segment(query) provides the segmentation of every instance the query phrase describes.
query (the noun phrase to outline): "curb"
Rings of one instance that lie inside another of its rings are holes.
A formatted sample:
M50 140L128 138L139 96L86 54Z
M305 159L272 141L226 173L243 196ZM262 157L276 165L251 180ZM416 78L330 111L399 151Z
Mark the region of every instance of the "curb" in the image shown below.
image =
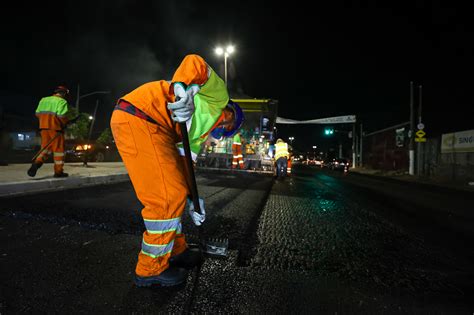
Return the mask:
M108 184L113 184L128 181L129 177L128 174L115 174L113 175L106 175L79 177L73 175L67 178L54 178L42 180L23 182L16 182L4 184L0 184L0 198L11 197L15 197L19 196L61 190Z
M201 167L197 167L196 169L197 173L200 172L210 172L226 174L239 173L254 174L273 175L273 171L256 171L250 170L234 169L234 170L226 168L219 168Z

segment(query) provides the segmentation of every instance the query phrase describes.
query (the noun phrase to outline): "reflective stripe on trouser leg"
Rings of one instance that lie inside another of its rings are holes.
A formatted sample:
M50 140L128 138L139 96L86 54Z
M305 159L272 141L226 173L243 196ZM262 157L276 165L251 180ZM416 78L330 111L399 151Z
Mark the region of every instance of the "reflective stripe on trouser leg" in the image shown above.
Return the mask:
M53 141L52 146L53 155L54 163L54 172L55 174L59 174L63 173L64 161L64 143L65 141L64 134L61 134Z
M58 131L54 130L48 130L44 129L46 130L41 130L41 147L44 148L50 140L54 137L56 137L55 140L51 142L45 150L39 155L35 161L37 163L44 163L48 158L51 153L53 153L54 167L54 174L63 173L64 155L64 134L60 134L57 138L56 136Z
M144 206L141 213L146 227L143 237L141 249L139 253L136 269L136 274L140 276L151 276L159 274L168 267L169 258L182 252L187 248L185 238L181 231L181 216L184 210L188 191L182 161L174 144L174 139L161 130L167 130L127 113L115 110L112 115L111 126L115 142L128 172L138 198Z
M54 170L55 174L59 174L63 172L64 162L64 153L62 152L53 152L54 166Z
M35 161L36 163L40 163L41 164L45 163L49 157L52 152L53 151L47 150L43 150L38 156Z
M240 144L234 144L232 145L233 157L232 168L237 168L237 164L241 170L242 168L243 170L243 157L242 153L241 146Z
M44 129L40 131L41 139L41 149L45 148L39 155L35 160L36 163L41 164L46 162L52 152L53 145L54 141L46 147L46 146L51 139L55 136L56 136L56 132L57 131L53 130Z

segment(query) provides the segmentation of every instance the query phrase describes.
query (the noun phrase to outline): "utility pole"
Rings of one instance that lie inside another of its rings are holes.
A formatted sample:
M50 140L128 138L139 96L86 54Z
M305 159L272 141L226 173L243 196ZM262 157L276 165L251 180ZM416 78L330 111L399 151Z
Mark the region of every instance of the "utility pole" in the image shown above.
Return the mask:
M356 124L354 121L353 125L352 136L352 167L355 168L356 166Z
M90 141L92 134L93 127L96 119L96 115L99 103L99 102L98 98L96 101L96 105L94 111L93 118L91 123L89 132L88 139Z
M93 117L91 123L89 131L88 139L87 143L88 142L89 147L86 151L84 155L83 165L84 167L88 167L88 159L89 161L91 147L90 142L91 137L93 128L96 118L97 111L99 103L99 102L98 98L96 101L96 105L94 111Z
M80 86L78 83L77 87L77 91L76 104L75 108L76 106L76 110L78 111L79 114L79 107L80 91Z
M415 136L414 132L415 126L414 127L415 122L414 115L414 99L413 81L410 81L410 129L409 156L409 174L411 175L415 175L415 170L414 172L415 165L414 161L415 157L414 146L414 136Z
M362 167L363 165L363 125L361 122L360 129L360 157L359 166Z
M423 157L422 150L422 146L421 142L417 142L417 174L418 176L422 175L422 155ZM422 123L422 85L419 85L419 98L418 119L418 129L422 130L424 128L419 128L423 126Z

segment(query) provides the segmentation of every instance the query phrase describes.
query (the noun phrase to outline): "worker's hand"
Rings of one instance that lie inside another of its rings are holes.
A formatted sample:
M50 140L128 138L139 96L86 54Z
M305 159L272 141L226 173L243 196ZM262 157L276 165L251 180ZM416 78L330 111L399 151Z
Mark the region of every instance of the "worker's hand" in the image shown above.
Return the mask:
M185 122L191 118L194 111L194 96L199 90L199 86L193 85L185 89L183 84L179 82L174 84L175 102L167 105L168 109L172 111L172 119L178 123Z
M200 226L205 220L205 215L204 200L201 198L199 198L199 202L200 208L202 215L195 211L194 205L192 200L188 198L186 206L188 210L188 212L196 226Z

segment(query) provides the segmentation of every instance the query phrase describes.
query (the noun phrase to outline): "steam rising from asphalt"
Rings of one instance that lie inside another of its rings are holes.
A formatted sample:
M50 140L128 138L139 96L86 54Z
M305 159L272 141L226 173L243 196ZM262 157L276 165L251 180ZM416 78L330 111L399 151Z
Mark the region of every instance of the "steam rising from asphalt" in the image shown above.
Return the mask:
M118 97L127 93L146 82L159 80L163 75L163 66L156 58L154 52L144 43L139 41L133 42L114 41L107 38L102 34L98 33L92 33L81 37L71 46L71 65L76 65L74 70L76 71L81 85L90 86L97 89L110 90Z

